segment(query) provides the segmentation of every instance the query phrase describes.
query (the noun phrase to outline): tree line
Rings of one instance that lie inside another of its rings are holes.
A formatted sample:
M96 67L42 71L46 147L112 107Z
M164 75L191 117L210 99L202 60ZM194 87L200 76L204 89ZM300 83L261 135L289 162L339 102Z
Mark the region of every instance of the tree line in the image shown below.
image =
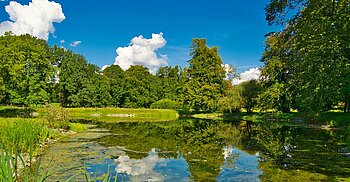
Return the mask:
M183 109L194 111L211 112L215 111L230 112L240 111L243 107L248 112L258 109L264 111L272 109L276 111L288 112L292 109L305 112L320 112L330 110L337 106L343 107L344 112L350 112L350 0L271 0L266 7L266 19L271 24L285 25L284 29L278 32L272 32L266 35L265 50L260 60L265 64L261 69L261 77L259 81L253 80L236 85L229 79L219 55L217 47L208 47L205 39L193 39L190 49L191 58L188 67L170 66L160 67L156 74L151 74L147 68L140 65L135 65L124 71L117 65L113 65L103 70L95 65L88 63L84 57L69 50L55 46L51 47L44 41L28 35L16 36L8 33L0 37L0 103L6 105L40 105L45 103L58 102L64 107L104 107L109 106L129 108L160 108ZM237 76L234 67L231 67L230 78Z
M209 48L205 39L193 39L191 50L192 59L189 60L190 66L182 69L178 66L170 66L160 67L155 75L151 74L147 67L135 65L124 71L117 65L112 65L103 70L97 66L88 62L83 56L66 49L55 46L50 47L45 41L28 35L17 36L8 33L0 37L0 102L4 105L16 105L31 106L42 105L46 103L60 103L62 107L104 107L109 106L129 108L161 108L184 109L199 111L214 111L218 109L217 100L224 95L224 85L229 83L224 79L226 75L217 47Z

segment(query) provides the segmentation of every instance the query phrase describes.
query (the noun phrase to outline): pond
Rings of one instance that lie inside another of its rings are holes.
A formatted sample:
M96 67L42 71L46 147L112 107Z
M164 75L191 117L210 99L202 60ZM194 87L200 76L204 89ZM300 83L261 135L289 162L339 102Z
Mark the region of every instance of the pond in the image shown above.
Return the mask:
M340 178L350 177L350 136L348 130L326 130L285 123L256 124L246 121L222 121L185 119L171 122L135 122L113 123L101 123L85 132L64 139L47 149L42 158L42 167L48 170L53 174L48 180L53 181L63 181L69 179L76 182L88 178L98 181L102 181L106 175L110 176L111 181L242 181L328 181Z

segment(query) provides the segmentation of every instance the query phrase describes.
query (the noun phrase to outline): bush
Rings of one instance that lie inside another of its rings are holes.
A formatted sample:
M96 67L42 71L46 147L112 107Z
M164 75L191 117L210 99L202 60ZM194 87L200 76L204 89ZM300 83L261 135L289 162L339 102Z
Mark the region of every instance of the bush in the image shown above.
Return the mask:
M69 115L68 110L66 110L62 108L56 108L52 106L48 106L47 104L45 111L44 122L48 127L53 128L68 129L69 125Z
M167 99L162 99L164 100L160 100L155 102L151 104L150 108L155 109L182 109L183 107L182 108L182 103L175 101L174 101Z

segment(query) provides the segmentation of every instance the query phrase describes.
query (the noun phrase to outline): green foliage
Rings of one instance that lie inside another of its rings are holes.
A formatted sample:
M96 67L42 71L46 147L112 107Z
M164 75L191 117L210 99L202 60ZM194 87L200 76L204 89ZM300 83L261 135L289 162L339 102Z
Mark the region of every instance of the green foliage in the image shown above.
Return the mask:
M5 90L3 80L4 79L0 77L0 104L3 103L3 100L5 96Z
M32 153L29 154L29 162L25 161L25 159L18 150L17 146L7 146L0 142L0 181L13 182L18 182L22 181L25 182L40 182L45 181L46 178L50 175L48 171L44 171L40 169L40 156L39 158L39 162L37 162L35 170L35 176L31 176L31 170L32 172L33 168L31 168L34 163L32 163L32 158L34 157Z
M244 107L243 97L242 93L244 91L242 90L243 88L239 86L232 86L232 83L228 81L226 81L225 88L224 96L219 99L218 102L218 110L221 112L230 113L234 112L238 112L240 109Z
M107 77L109 79L110 85L110 93L111 99L110 104L113 106L119 107L123 107L123 105L125 101L125 94L126 92L123 87L124 87L124 71L117 65L112 65L103 70L103 75Z
M185 72L186 76L186 79L183 90L184 96L183 100L184 104L188 109L192 109L196 111L213 111L217 109L217 100L223 95L224 89L225 68L222 65L222 61L218 53L218 47L209 48L206 44L206 39L192 39L191 56L193 57L189 60L190 66Z
M110 93L110 83L108 78L100 73L98 67L94 65L88 63L83 56L75 54L71 51L67 51L60 48L55 48L56 55L56 59L60 62L59 67L60 72L59 77L59 87L61 99L61 105L64 107L102 107L110 105L111 96Z
M179 100L179 92L178 88L182 86L182 85L178 84L180 83L180 70L178 66L173 67L169 66L164 66L166 67L160 67L156 75L158 79L158 86L157 95L159 99Z
M131 108L149 108L151 104L157 100L157 90L154 83L155 77L156 76L152 75L146 67L139 65L135 65L137 66L132 66L127 70L125 72L125 83L124 90L126 91L125 96L125 100L124 107Z
M49 127L51 128L68 129L69 125L69 120L70 118L69 113L67 109L53 107L47 105L45 109L45 115L43 119L44 123Z
M285 110L284 111L284 112L288 112L289 110L286 104L283 99L284 99L283 96L286 90L285 91L285 86L284 84L276 83L267 88L265 88L263 92L258 96L258 104L260 109L265 110L272 109L276 109L279 111Z
M55 68L52 63L52 58L51 49L45 41L28 35L15 36L8 33L3 36L0 36L0 80L2 80L0 84L0 92L6 92L3 94L5 104L26 105L32 105L43 104L50 100L49 87L50 82L54 79Z
M12 122L0 122L0 143L4 144L7 146L16 146L19 152L28 152L32 151L33 152L38 150L40 145L44 144L46 139L50 133L49 129L43 124L32 120L18 119Z
M295 16L299 14L299 12L295 10L297 10L303 6L307 0L270 0L270 3L266 6L265 11L266 9L266 20L268 21L269 25L276 24L282 24L286 23L286 17L291 16L293 17L291 18L295 18ZM293 11L297 13L293 15L290 15L289 11Z
M263 90L259 96L258 102L261 109L265 110L268 109L273 109L284 112L289 112L291 105L291 93L286 90L290 90L291 85L289 85L291 68L289 66L290 62L290 58L291 52L287 42L290 37L289 30L284 32L270 34L266 39L265 44L265 51L261 60L265 65L261 70L262 84Z
M182 109L182 103L175 101L167 99L162 99L164 100L160 100L155 102L151 104L150 108L153 109L173 109L177 110L178 109Z
M336 105L340 102L349 103L350 68L349 39L350 22L346 20L350 18L349 0L331 1L323 0L319 1L309 0L272 0L267 9L267 19L276 22L280 18L285 19L281 15L291 10L297 13L291 19L287 19L288 25L285 30L279 33L271 35L267 38L265 52L262 60L265 64L265 68L263 68L263 74L267 80L264 84L266 89L265 98L270 93L274 94L271 100L263 99L268 103L278 100L279 102L275 108L284 111L288 111L290 107L303 111L308 111L317 112L329 110L332 106ZM349 104L345 104L344 110L348 111ZM284 92L278 91L276 90L284 90Z
M246 109L248 113L253 111L251 110L257 105L257 101L256 100L260 91L260 86L257 80L250 80L250 81L244 82L239 85L242 89L242 94L241 92L242 98L242 100L244 108Z

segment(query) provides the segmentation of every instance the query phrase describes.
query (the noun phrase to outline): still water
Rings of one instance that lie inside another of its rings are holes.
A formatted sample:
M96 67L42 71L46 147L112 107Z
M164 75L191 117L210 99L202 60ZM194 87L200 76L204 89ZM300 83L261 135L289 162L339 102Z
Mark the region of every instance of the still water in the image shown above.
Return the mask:
M87 132L78 134L67 138L47 149L42 159L44 168L52 173L49 181L64 181L68 179L75 181L83 181L87 178L102 182L106 175L110 176L111 181L246 181L330 181L342 178L350 177L350 137L348 129L342 130L326 130L285 123L255 124L245 121L238 122L230 121L195 120L188 119L170 122L134 122L99 124Z

